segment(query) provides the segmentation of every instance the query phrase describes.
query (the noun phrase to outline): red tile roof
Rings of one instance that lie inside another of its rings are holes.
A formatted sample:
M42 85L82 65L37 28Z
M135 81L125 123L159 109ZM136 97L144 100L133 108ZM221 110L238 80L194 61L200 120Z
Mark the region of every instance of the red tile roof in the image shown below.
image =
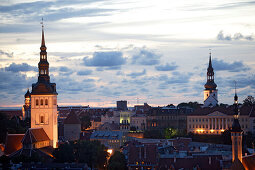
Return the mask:
M4 152L7 156L8 155L22 148L22 142L21 142L24 136L24 134L8 134L6 138L5 148Z
M31 128L29 129L28 129L22 141L23 144L31 144L43 141L48 141L50 140L48 136L44 130L43 128Z

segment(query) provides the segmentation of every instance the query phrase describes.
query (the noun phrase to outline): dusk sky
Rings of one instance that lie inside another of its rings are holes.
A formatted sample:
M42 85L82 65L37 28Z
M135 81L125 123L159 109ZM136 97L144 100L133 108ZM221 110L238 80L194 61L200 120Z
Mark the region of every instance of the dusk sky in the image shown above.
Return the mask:
M184 0L173 1L165 0L84 0L77 1L71 0L61 1L5 0L1 0L0 15L0 107L15 107L23 105L27 88L31 89L32 83L37 83L39 55L41 42L41 18L44 18L45 37L50 67L51 82L57 83L58 105L88 105L92 107L115 106L117 100L127 100L130 106L146 102L153 106L163 106L171 103L176 104L182 102L197 101L203 104L203 93L209 57L209 49L212 49L212 62L215 74L215 82L217 86L219 103L233 104L234 91L234 79L237 83L237 89L240 103L249 95L255 96L255 1L221 0L222 1Z

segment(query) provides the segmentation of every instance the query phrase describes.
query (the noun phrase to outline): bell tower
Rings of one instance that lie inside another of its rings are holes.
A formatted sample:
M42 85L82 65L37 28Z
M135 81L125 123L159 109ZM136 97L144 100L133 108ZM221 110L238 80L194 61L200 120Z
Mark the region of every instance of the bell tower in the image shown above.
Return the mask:
M209 64L207 70L207 81L205 85L203 86L205 87L204 92L204 105L205 107L212 106L216 106L218 103L218 93L217 95L218 90L217 89L216 90L217 86L214 81L214 70L212 66L211 55L211 51L210 53L209 60Z
M33 84L32 85L32 90L30 94L31 96L31 128L43 128L46 133L50 139L50 145L55 148L57 147L58 137L57 111L57 97L58 93L56 91L56 84L54 83L50 83L49 68L49 64L47 60L47 55L45 43L43 21L42 24L42 37L40 50L40 60L38 64L39 74L37 83Z
M232 159L233 163L236 159L239 159L241 163L242 161L242 134L243 132L239 123L238 116L239 118L238 103L238 97L235 89L234 104L234 120L232 126L231 132L232 148Z

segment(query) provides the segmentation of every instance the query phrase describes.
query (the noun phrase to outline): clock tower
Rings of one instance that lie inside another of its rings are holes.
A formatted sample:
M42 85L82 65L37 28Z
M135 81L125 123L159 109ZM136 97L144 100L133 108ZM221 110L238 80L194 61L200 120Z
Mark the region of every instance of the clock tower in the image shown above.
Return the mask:
M57 97L58 93L56 91L56 84L54 83L50 83L49 68L49 64L47 60L47 55L45 43L44 32L44 27L42 24L42 37L40 51L41 49L40 56L40 60L38 64L38 68L39 74L37 83L33 84L32 83L31 100L31 128L43 128L50 140L50 145L55 148L57 147L58 137L57 111Z

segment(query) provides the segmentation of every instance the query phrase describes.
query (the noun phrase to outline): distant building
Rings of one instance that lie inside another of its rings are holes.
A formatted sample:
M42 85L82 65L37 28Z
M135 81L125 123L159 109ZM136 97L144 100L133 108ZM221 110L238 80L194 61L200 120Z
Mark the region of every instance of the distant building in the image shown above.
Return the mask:
M193 109L187 108L178 108L174 106L170 106L172 107L157 107L151 108L150 112L147 115L146 125L148 130L159 129L171 128L178 129L184 131L188 130L187 129L187 116L191 111L192 113Z
M71 111L71 112L64 121L64 139L69 141L78 140L79 140L81 131L81 122L79 118L76 114L75 111Z
M234 110L234 106L227 106L229 107L222 106L218 106L216 107L209 107L199 108L194 111L187 116L187 132L190 132L200 134L210 134L215 135L220 134L226 130L226 129L230 129L234 120L233 115ZM246 106L244 105L239 108L240 110L240 117L239 115L240 124L245 134L249 131L254 132L255 128L254 124L255 110L252 106Z
M127 105L127 101L120 100L122 101L117 101L117 110L120 111L127 111L128 110Z
M119 150L120 148L128 139L124 134L123 132L119 131L114 131L106 130L104 131L96 131L91 134L90 140L92 141L97 140L101 142L101 144L103 144L110 149Z
M131 121L130 128L133 128L137 131L144 131L146 128L146 115L144 114L136 114L131 117Z
M131 115L132 117L135 113L131 111L120 111L120 123L119 121L120 126L120 130L123 131L127 132L130 131Z
M131 141L133 142L129 142L127 146L124 147L124 151L123 152L126 156L127 161L127 165L129 169L129 170L144 169L157 169L159 160L159 156L157 146L156 144L143 144L139 142L135 141Z
M211 57L211 53L210 52L209 65L207 69L207 81L205 85L203 86L205 87L204 94L204 105L205 107L212 106L216 106L218 103L218 92L217 94L218 90L216 88L217 86L214 81L214 71L212 65Z

